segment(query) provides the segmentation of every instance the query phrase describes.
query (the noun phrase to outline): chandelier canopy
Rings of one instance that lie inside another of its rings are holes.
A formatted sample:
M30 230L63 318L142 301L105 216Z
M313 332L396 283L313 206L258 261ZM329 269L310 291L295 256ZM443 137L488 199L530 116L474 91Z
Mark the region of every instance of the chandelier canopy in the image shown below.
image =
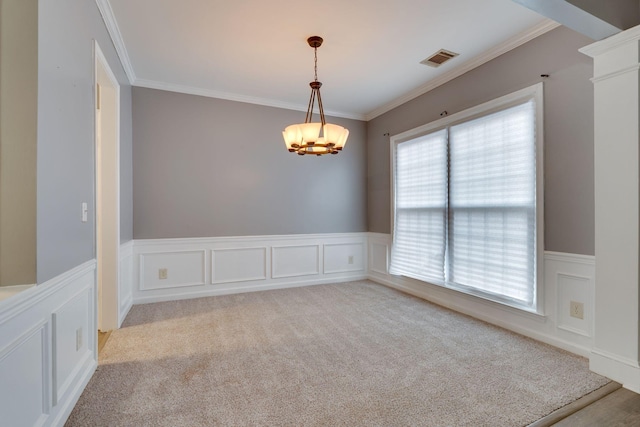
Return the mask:
M338 154L343 148L346 143L349 133L347 129L338 125L326 123L320 91L322 83L318 81L317 74L317 48L322 45L323 39L318 36L312 36L307 39L308 45L314 49L314 64L315 78L310 84L311 90L311 94L304 123L287 126L283 132L285 143L289 152L294 152L300 155L310 154L319 156L327 154ZM316 100L319 108L320 122L312 122L313 111L315 106Z

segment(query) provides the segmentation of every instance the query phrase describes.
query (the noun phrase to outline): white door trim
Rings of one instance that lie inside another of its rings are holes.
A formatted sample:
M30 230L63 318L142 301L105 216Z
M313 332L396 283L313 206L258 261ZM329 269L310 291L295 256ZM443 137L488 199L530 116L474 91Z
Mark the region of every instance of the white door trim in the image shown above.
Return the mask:
M120 270L119 260L120 240L120 160L119 156L120 136L120 86L96 40L94 40L94 135L95 139L94 152L95 164L94 197L94 217L95 225L94 234L95 254L97 262L96 279L100 295L97 299L97 323L100 330L110 330L119 328L119 292ZM105 109L111 109L112 116L106 125L112 128L105 131L101 124ZM98 102L101 102L102 114L98 106ZM103 88L99 93L98 84Z

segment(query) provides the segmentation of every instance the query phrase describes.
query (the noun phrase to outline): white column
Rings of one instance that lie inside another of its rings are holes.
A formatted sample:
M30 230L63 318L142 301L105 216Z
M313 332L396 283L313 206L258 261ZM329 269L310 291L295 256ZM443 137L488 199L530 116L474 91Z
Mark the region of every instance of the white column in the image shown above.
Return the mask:
M580 51L594 59L594 72L595 170L595 252L596 264L594 346L590 358L590 369L621 383L628 389L640 392L640 211L640 27L635 27L584 48Z

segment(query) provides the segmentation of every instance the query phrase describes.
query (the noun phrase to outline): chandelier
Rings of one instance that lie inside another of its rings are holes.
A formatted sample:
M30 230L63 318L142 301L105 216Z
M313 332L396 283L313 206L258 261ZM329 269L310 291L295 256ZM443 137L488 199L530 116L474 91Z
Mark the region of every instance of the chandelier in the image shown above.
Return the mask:
M348 137L349 131L345 128L338 125L326 123L320 91L322 83L318 81L317 74L317 48L322 45L323 39L318 36L312 36L307 39L308 45L314 49L314 65L315 76L314 81L310 83L311 90L311 94L304 123L287 126L283 132L285 143L289 152L295 152L300 155L310 154L319 156L327 154L336 154L343 149ZM315 106L316 100L319 108L320 122L312 122L313 111ZM322 130L322 136L319 134Z

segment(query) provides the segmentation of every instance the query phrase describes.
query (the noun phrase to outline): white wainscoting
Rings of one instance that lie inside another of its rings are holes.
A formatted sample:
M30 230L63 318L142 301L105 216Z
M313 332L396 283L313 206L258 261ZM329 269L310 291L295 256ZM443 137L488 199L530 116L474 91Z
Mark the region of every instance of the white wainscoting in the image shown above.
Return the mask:
M366 255L365 257L366 245L359 243L340 243L336 244L328 244L324 245L324 274L339 273L345 273L363 271L366 264Z
M2 380L0 387L0 392L2 415L3 420L9 420L9 424L31 426L39 426L45 423L50 412L51 403L49 398L50 370L48 355L50 354L49 325L45 320L34 325L3 348L0 352L0 376Z
M371 280L395 288L460 312L583 356L589 357L593 344L593 306L595 267L595 258L590 256L551 252L545 252L544 263L543 291L541 297L544 302L544 315L534 314L442 287L399 276L388 275L388 267L391 244L391 236L387 234L369 233L368 250L368 273ZM569 315L569 309L571 300L584 304L584 319L578 319Z
M314 276L320 274L320 244L313 244L311 245L275 246L271 247L272 256L271 263L272 272L271 277L275 279L294 277Z
M96 305L95 264L92 260L40 285L28 289L0 303L0 424L10 426L59 426L63 425L96 368L97 329L95 309Z
M363 279L367 278L367 243L368 233L342 233L336 234L294 235L237 237L134 240L133 270L138 282L134 284L133 303L144 303L272 289ZM161 278L160 269L168 271L166 278Z
M96 331L90 328L90 309L94 304L94 291L89 287L85 287L56 309L52 312L53 350L54 360L56 361L53 372L53 392L52 401L55 406L73 384L78 372L94 354L90 345L89 335L95 335Z
M134 241L132 240L120 245L120 272L119 291L118 326L120 327L125 319L133 304L133 253Z
M259 247L255 248L239 248L211 249L212 284L218 284L240 282L247 282L267 279L267 247Z
M167 289L179 287L187 287L202 286L206 285L206 268L205 264L206 250L195 250L191 251L177 251L139 254L140 289L146 291L160 289ZM166 277L160 277L160 270L163 269L167 271Z

